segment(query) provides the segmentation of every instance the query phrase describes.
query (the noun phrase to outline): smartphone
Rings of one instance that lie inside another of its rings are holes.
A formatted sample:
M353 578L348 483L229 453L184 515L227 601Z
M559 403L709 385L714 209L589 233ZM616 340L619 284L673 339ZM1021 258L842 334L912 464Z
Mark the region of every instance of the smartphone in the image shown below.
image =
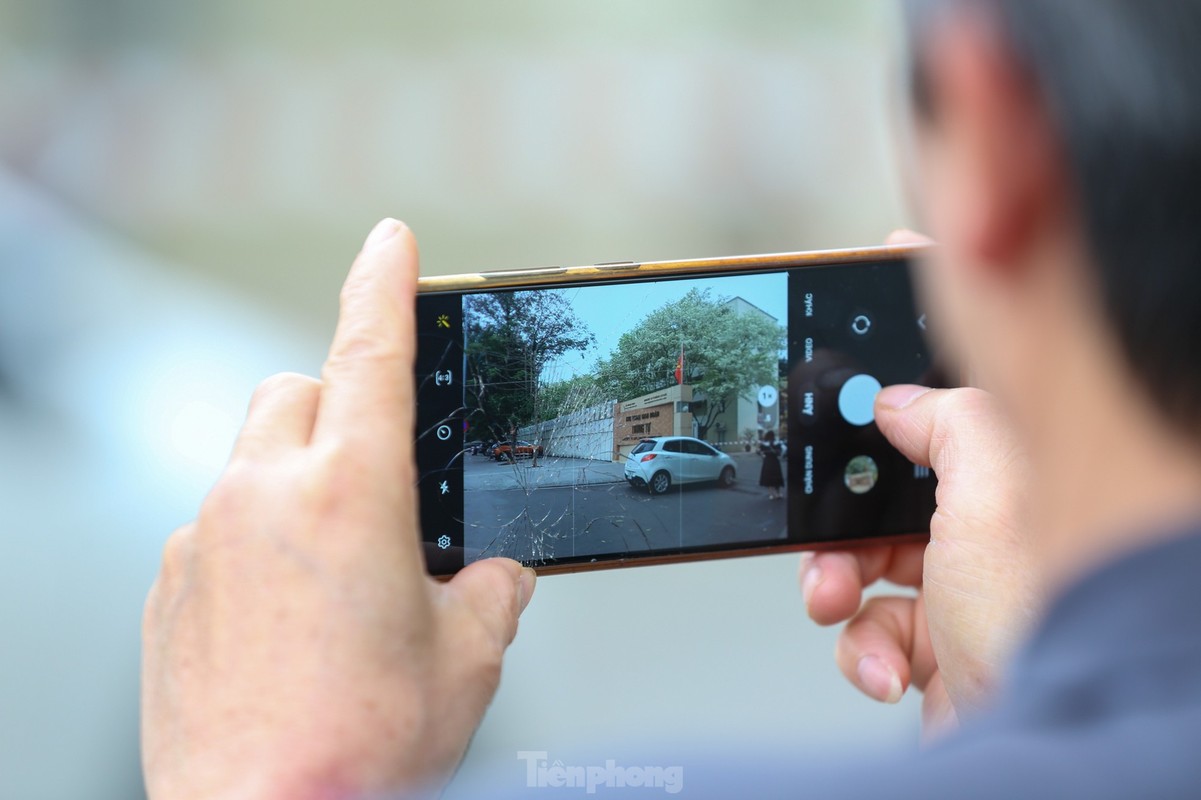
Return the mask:
M909 274L923 247L880 248L646 263L627 262L421 278L417 303L417 457L422 531L427 567L433 575L447 576L478 559L504 555L546 573L846 546L925 535L934 508L935 476L891 447L874 424L873 401L882 386L897 383L949 385L924 335L930 322L916 302Z

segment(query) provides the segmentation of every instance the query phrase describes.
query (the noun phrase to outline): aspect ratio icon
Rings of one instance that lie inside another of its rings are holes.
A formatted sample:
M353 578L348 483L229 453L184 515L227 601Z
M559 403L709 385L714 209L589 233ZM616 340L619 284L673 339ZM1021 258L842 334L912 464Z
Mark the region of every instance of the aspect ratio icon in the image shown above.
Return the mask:
M444 441L448 440L452 435L452 430L450 426L445 424L437 426L436 435L439 440Z
M451 370L439 370L434 372L435 383L439 386L450 386L453 382L453 374Z

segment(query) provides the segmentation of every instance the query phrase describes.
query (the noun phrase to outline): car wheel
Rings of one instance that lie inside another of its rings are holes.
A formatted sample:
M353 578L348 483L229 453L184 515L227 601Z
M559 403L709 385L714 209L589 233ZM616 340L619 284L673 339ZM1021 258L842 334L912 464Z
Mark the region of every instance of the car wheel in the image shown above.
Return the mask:
M664 494L671 488L671 476L665 471L660 471L653 475L649 483L650 490L654 494Z
M732 487L735 481L735 471L733 467L726 466L722 471L719 478L719 483L721 487L726 488Z

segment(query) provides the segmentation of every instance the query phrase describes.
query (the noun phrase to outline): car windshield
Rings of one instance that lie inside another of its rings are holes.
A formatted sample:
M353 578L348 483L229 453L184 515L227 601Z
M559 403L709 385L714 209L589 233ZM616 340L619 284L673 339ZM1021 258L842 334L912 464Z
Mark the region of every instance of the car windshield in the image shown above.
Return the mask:
M651 440L641 441L632 451L630 455L634 455L646 452L653 449L655 445L655 441Z

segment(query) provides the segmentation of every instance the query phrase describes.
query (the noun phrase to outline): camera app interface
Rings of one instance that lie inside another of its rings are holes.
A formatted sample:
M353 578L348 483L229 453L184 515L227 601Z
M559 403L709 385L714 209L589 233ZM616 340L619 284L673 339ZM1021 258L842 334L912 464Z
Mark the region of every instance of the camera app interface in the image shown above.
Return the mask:
M914 501L913 483L930 481L888 446L873 425L870 405L882 384L922 379L929 367L904 265L896 261L712 277L419 296L418 459L422 523L427 561L435 574L452 572L481 557L504 556L537 566L899 533L931 508L933 499Z

